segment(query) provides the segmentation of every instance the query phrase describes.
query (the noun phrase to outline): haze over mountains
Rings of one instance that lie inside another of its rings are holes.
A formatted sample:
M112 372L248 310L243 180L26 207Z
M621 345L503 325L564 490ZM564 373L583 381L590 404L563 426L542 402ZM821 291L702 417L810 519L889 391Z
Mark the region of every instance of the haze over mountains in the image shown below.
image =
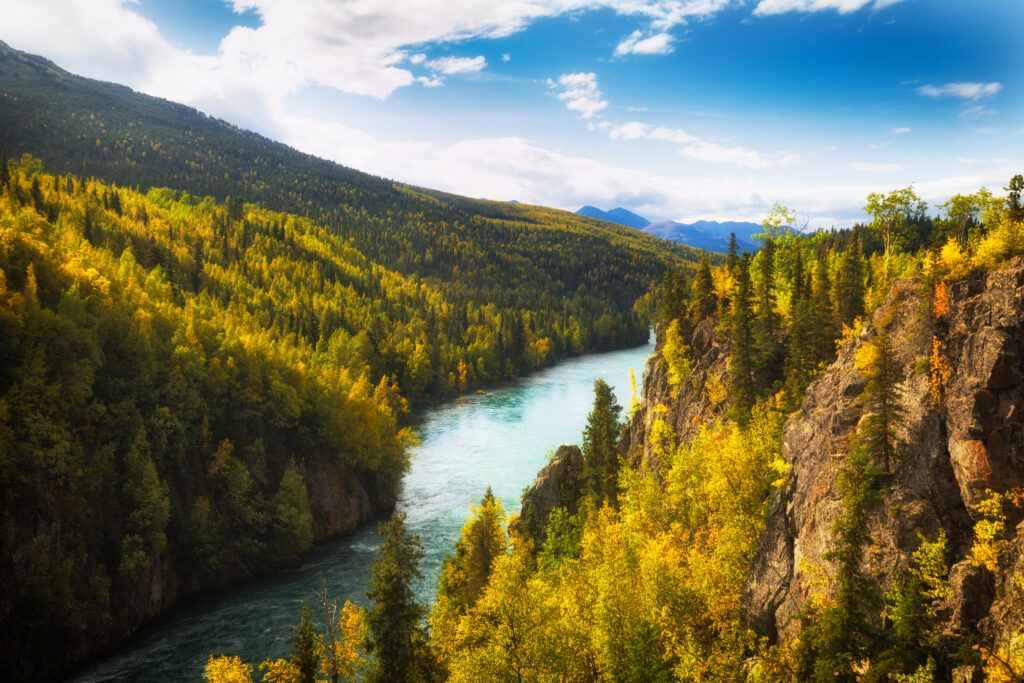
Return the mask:
M760 223L729 221L722 222L703 220L687 224L668 220L652 222L641 216L621 207L607 211L588 205L578 210L576 214L611 222L641 230L649 234L677 243L717 252L726 252L730 233L735 233L740 250L756 251L757 245L752 236L763 231Z

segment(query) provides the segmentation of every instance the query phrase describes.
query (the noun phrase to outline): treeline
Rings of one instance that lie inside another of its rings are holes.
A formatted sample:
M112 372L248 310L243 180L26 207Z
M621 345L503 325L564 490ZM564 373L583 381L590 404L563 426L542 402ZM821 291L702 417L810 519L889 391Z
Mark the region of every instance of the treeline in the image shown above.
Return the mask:
M868 198L872 223L846 231L798 235L782 227L793 218L780 206L766 221L758 255L731 254L723 266L702 265L692 279L670 274L664 283L660 313L663 333L675 329L676 340L662 340L671 385L691 381L687 330L709 317L729 344L730 421L710 420L690 443L680 443L655 406L650 449L655 456L636 470L613 457L622 412L608 386L596 382L594 407L583 435L584 470L578 512L555 509L542 533L507 522L501 503L486 493L442 568L437 600L427 621L408 609L400 642L406 667L395 680L507 681L512 680L931 681L963 663L979 665L991 680L1014 680L1024 675L1020 653L968 647L959 652L944 652L937 633L941 603L950 592L946 536L922 537L904 575L884 594L860 564L869 543L866 520L888 482L899 452L896 426L901 418L896 384L903 375L884 329L857 356L864 384L857 402L862 410L839 481L843 509L835 522L820 591L805 605L798 639L770 646L741 623L743 587L771 499L787 482L781 444L782 426L811 380L835 358L837 344L860 332L864 316L878 307L895 277L917 277L934 293L918 326L928 334L928 317L943 309L944 283L964 276L972 268L993 268L1024 252L1024 217L1020 200L1024 182L1016 175L1004 200L985 192L953 198L926 231L917 231L924 208L910 188ZM997 496L984 509L970 557L981 566L993 559L1002 500ZM369 645L360 657L374 680L384 680L373 657L377 634L372 628L352 646ZM941 401L941 363L932 358L933 400ZM416 556L412 553L399 574L407 583L415 576ZM382 611L387 598L375 593L372 610ZM224 670L207 669L208 680L217 681ZM873 616L885 612L882 628Z

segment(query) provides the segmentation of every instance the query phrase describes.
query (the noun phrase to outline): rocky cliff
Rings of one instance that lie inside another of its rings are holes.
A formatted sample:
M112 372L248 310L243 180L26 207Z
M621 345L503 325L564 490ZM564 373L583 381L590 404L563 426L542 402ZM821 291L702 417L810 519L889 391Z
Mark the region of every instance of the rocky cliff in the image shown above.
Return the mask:
M532 538L538 547L543 544L546 534L545 528L551 512L557 508L564 508L571 514L575 514L585 487L583 457L579 446L562 443L551 457L550 462L540 470L534 482L523 495L520 515L514 524L517 531Z
M843 509L835 481L850 452L847 441L862 417L863 408L857 401L865 383L855 363L856 352L883 329L888 330L903 369L899 395L903 414L898 430L899 456L892 465L892 474L869 518L870 540L861 567L887 589L908 566L920 532L932 538L941 527L948 534L953 595L946 606L944 636L953 641L972 634L991 646L1024 627L1024 530L1018 509L1008 505L1004 547L994 572L975 566L967 559L981 502L991 491L1006 492L1024 482L1024 260L1017 259L1001 270L977 274L948 286L948 310L933 318L929 313L930 299L919 282L899 281L858 337L847 341L834 364L810 385L801 407L788 419L783 432L783 455L790 465L785 486L774 502L748 576L743 606L748 624L773 641L792 637L800 626L794 617L815 587L813 572L832 566L824 556L830 546L832 524ZM937 403L931 394L929 360L935 350L949 372Z
M650 357L645 368L640 406L624 429L618 448L620 455L634 466L641 462L653 464L650 434L655 421L661 420L673 427L680 442L689 441L699 433L701 425L717 418L722 419L728 406L725 388L728 384L728 343L715 333L714 320L708 317L694 328L690 342L690 354L694 362L691 374L674 390L669 383L667 365L661 353L662 341L659 335L655 354Z

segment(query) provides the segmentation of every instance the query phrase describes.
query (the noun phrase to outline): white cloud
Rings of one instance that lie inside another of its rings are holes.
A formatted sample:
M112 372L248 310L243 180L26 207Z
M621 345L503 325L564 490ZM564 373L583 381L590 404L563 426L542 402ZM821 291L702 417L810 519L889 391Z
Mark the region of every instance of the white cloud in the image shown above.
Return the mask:
M501 58L503 62L507 62L506 63L511 61L511 57L509 53L504 53Z
M939 86L934 86L929 84L921 86L916 89L919 94L931 97L953 96L973 100L994 95L1002 89L1001 83L995 82L986 83L974 82L952 82Z
M657 54L670 54L674 49L672 35L666 32L659 33L645 37L643 32L636 30L615 48L615 54L619 56L630 54L646 55Z
M700 138L680 129L676 129L660 126L656 126L634 121L613 126L609 131L609 136L613 139L624 140L645 139L661 141L666 141L683 144L700 140Z
M964 108L959 115L962 118L972 119L995 115L998 111L980 104Z
M439 76L435 76L430 77L422 76L416 78L416 81L428 88L440 87L444 84L444 80Z
M561 74L557 84L549 79L549 87L553 87L561 90L556 97L565 102L569 110L579 112L581 118L588 119L607 106L607 101L601 99L601 94L598 88L596 73L580 73Z
M465 57L453 57L449 56L426 62L426 65L433 70L448 75L475 73L481 71L486 65L486 60L483 56L479 56L471 58Z
M427 58L426 54L421 53L417 53L410 56L408 61L413 64L421 64L425 62Z
M807 13L828 10L834 10L842 14L852 13L870 5L877 10L895 4L901 0L761 0L754 11L754 15L767 15L780 14L794 11Z
M906 134L910 133L912 129L908 127L895 127L889 130L889 135L899 135Z
M762 169L774 166L786 166L799 163L800 157L794 153L786 152L781 152L771 158L757 151L740 146L728 146L706 140L701 140L679 149L679 154L686 157L716 163L726 163L744 166L754 169Z
M850 163L850 168L855 171L864 172L882 173L889 172L895 172L903 170L903 166L899 164L891 163L861 162Z

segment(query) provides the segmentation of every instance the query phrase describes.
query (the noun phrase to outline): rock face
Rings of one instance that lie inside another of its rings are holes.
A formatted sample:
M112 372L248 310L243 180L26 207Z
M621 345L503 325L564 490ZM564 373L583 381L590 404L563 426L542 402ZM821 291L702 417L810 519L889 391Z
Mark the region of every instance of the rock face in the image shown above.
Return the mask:
M563 444L558 447L548 464L540 470L533 484L523 495L520 515L516 525L520 533L528 534L540 547L545 537L545 528L551 511L560 507L564 508L570 513L576 512L585 487L583 454L577 445Z
M865 384L855 362L856 351L886 328L903 368L900 390L903 415L898 431L899 457L891 464L892 476L881 492L881 501L869 515L870 543L861 565L886 590L908 566L920 533L933 538L940 528L947 532L953 596L947 606L946 634L953 638L976 630L989 644L1024 627L1024 593L1014 580L1024 575L1024 527L1019 517L1008 519L1004 552L994 573L973 566L966 560L978 515L975 506L992 491L1002 492L1024 484L1024 263L1018 259L999 271L973 274L963 281L948 286L949 310L932 324L926 310L928 298L918 282L899 281L859 336L846 342L834 364L809 387L801 408L788 419L783 432L783 455L791 465L786 485L774 502L749 573L744 600L745 619L750 626L773 641L790 639L800 627L795 617L812 590L815 570L833 570L824 556L831 546L831 528L843 505L835 483L849 453L848 441L864 411L857 399ZM936 406L930 393L928 361L935 339L950 373L943 386L944 400Z
M669 384L667 366L661 354L662 343L659 337L656 353L649 358L644 374L641 404L623 433L618 445L619 454L634 466L642 462L658 467L649 444L654 421L661 420L673 427L680 442L689 441L698 435L701 425L717 418L722 418L728 403L724 392L716 395L716 388L728 385L728 348L715 333L713 320L709 318L701 322L694 328L690 342L690 350L694 363L691 375L678 386L674 396Z
M395 495L378 484L372 474L357 476L343 465L325 458L316 458L307 466L306 483L313 523L314 538L318 541L353 533L359 525L367 521L374 515L381 511L393 509L396 503Z

